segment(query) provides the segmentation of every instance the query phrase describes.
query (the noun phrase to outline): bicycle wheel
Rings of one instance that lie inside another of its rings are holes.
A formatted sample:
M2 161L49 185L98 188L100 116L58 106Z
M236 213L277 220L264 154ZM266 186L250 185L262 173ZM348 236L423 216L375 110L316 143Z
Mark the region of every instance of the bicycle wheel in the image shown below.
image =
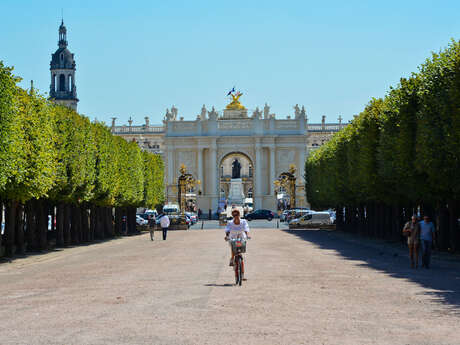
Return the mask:
M234 263L235 277L235 285L238 285L239 283L239 257L237 257L239 256L235 257Z
M243 258L239 257L238 262L238 283L240 287L242 284L243 277L242 268L242 259Z

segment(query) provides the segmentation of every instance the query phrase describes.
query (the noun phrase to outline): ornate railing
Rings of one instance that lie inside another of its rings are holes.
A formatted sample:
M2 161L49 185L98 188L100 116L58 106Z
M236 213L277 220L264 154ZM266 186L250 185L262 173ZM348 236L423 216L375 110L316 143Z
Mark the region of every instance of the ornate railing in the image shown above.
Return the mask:
M117 134L127 134L131 133L136 134L160 133L164 133L165 129L164 126L147 126L143 125L141 126L118 126L112 127L112 133Z

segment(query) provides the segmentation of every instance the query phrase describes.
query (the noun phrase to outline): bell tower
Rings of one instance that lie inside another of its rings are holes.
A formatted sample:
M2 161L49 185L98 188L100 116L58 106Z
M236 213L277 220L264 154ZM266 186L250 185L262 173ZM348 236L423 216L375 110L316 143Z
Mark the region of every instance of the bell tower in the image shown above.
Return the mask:
M76 66L74 56L67 48L68 43L66 37L67 31L62 19L59 29L59 35L58 48L54 54L52 54L52 58L50 64L51 80L49 98L55 102L55 103L69 107L77 111L77 103L78 101L75 80L75 76Z

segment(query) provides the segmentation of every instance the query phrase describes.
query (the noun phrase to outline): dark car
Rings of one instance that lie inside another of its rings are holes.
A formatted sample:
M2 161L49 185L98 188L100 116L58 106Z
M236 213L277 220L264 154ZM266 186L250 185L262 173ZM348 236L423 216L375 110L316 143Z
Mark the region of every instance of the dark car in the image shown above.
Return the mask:
M245 220L246 219L249 221L256 219L266 219L270 221L275 217L275 215L272 211L263 209L260 209L248 214L245 216Z

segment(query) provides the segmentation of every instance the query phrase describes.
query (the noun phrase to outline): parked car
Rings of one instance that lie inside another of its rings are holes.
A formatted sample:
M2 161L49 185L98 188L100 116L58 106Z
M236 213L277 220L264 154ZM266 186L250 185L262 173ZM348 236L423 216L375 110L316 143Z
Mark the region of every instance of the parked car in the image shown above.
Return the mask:
M192 212L185 212L186 215L190 218L191 224L192 225L196 224L198 220L198 218L196 214Z
M140 226L144 226L148 225L148 221L144 219L144 218L139 215L136 215L136 224Z
M308 214L312 212L311 210L303 208L302 209L298 208L289 210L286 215L285 220L288 223L294 219L300 218L302 216L306 214Z
M270 221L274 218L275 218L275 214L272 211L263 209L260 209L248 214L245 216L245 220L246 219L249 221L256 219L266 219Z
M185 218L187 226L187 227L191 227L189 226L193 225L191 219L189 215L188 216L186 212L185 214Z
M289 226L291 228L300 228L304 227L308 228L315 227L329 226L332 225L331 218L329 212L311 212L304 215L299 218L293 219L290 221Z
M176 204L168 204L163 207L163 213L166 214L179 214L180 209L178 205Z
M149 217L149 215L145 213L140 213L135 215L143 218L143 219L148 221Z
M290 211L291 210L285 210L281 213L280 218L280 220L281 222L285 222L287 220L287 216Z
M336 222L336 212L334 210L330 209L323 212L328 212L330 216L332 224L335 224Z

